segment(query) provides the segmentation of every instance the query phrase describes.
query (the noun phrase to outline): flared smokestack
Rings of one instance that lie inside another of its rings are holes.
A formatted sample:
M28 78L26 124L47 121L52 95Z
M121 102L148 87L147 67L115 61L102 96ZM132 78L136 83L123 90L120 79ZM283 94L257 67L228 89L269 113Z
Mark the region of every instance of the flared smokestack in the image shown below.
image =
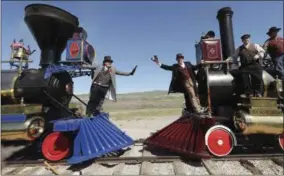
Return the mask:
M40 64L43 68L51 64L57 64L61 59L61 55L65 48L67 40L72 37L72 35L79 24L77 17L63 10L56 7L51 6L42 4L32 4L25 7L25 21L30 30L38 44L41 51L41 55Z
M231 8L229 7L224 7L218 11L217 18L219 22L219 24L221 39L222 45L223 59L225 59L228 57L233 55L235 51L234 38L233 33L233 29L232 20L233 12Z

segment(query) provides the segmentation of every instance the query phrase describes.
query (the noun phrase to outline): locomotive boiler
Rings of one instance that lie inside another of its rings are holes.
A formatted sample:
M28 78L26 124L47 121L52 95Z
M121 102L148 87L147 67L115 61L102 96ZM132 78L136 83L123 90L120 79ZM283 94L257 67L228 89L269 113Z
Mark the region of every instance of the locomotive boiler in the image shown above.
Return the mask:
M78 18L66 11L52 6L40 4L32 4L25 7L25 15L24 19L39 47L41 51L39 69L27 68L21 65L25 62L31 62L28 56L32 53L27 52L27 48L22 45L15 44L11 45L12 52L11 57L9 62L11 66L18 66L17 69L1 70L2 77L1 90L1 116L2 122L1 137L2 141L9 140L25 140L32 141L40 137L47 130L46 127L49 121L75 115L76 108L70 108L70 103L73 93L73 82L72 77L77 77L79 73L64 71L57 72L51 69L62 64L61 59L61 54L66 47L67 41L73 41L74 35L78 36L76 40L86 43L84 50L79 47L77 51L77 55L83 55L82 60L91 64L94 60L94 50L92 46L85 41L87 34L85 30L83 34L83 28L78 27L79 23ZM69 65L72 64L72 58L69 58ZM76 64L81 63L80 60L76 60ZM47 72L51 74L46 78ZM68 52L71 49L67 48Z

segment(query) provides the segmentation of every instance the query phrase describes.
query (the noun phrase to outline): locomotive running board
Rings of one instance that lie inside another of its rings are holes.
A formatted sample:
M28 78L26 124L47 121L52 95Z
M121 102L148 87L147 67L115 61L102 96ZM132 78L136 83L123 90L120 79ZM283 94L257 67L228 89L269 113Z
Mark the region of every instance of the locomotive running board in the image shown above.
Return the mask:
M208 129L215 124L215 118L204 117L202 118L196 118L189 115L180 118L154 134L145 140L145 144L152 147L165 149L174 152L193 158L210 158L210 154L206 151L205 140L205 134Z
M108 113L101 113L92 118L75 119L63 120L58 120L54 121L54 127L53 131L65 132L68 131L75 131L76 134L74 139L74 143L73 156L67 160L67 164L77 164L94 158L99 157L108 153L117 151L121 149L129 146L134 143L133 139L132 139L112 123L108 119Z

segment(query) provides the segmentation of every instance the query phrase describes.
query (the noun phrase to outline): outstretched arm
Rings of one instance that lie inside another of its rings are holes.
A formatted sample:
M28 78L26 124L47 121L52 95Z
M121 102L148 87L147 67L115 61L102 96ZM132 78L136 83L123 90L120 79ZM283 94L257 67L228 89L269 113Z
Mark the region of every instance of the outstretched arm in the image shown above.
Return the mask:
M124 72L116 70L115 71L116 76L117 75L126 76L130 76L130 72Z
M115 73L116 75L127 76L134 75L135 71L136 71L137 65L136 65L131 72L127 73L129 72L124 72L116 70L115 69Z
M239 56L239 54L240 48L237 48L232 56L230 56L224 61L229 62L231 62L236 63Z
M156 55L152 58L151 59L152 61L156 63L156 64L160 66L160 68L161 68L165 70L172 71L173 70L173 66L166 65L161 63Z
M171 66L159 63L160 67L165 70L170 71L174 70L173 69L173 66Z

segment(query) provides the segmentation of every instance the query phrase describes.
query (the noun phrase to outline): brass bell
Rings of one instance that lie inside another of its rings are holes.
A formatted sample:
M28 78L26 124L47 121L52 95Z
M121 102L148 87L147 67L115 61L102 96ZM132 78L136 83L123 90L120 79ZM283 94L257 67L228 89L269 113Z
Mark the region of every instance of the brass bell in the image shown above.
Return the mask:
M16 50L13 56L15 58L27 60L28 58L27 54L26 53L24 48L20 48Z

